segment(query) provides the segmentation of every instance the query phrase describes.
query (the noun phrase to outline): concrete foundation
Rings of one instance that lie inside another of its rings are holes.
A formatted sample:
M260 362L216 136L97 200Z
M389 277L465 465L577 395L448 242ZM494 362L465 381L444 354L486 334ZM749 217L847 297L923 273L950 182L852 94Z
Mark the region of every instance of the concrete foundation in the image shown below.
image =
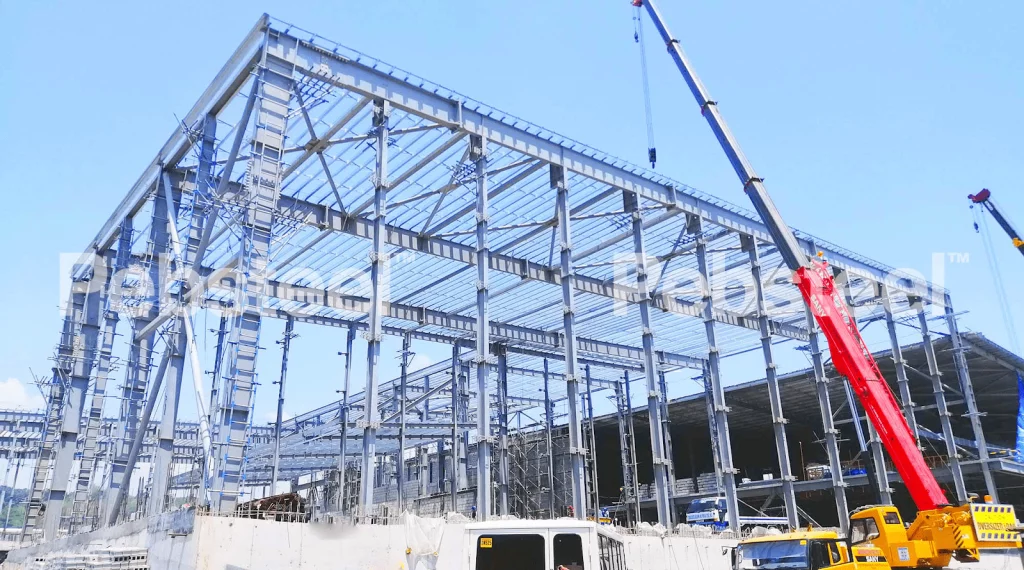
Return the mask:
M49 567L45 560L67 554L82 554L101 548L124 547L143 547L148 549L149 567L154 570L465 570L468 556L464 525L445 524L436 562L432 556L420 557L408 550L414 539L404 524L358 526L277 522L251 519L220 517L191 517L181 513L138 521L12 551L0 568L4 570L38 570ZM646 536L624 535L627 569L674 570L685 568L705 570L730 570L730 553L724 548L736 545L735 540L712 537L686 536ZM1018 553L987 553L981 563L963 566L975 570L1023 570ZM192 526L192 532L185 534L186 526Z

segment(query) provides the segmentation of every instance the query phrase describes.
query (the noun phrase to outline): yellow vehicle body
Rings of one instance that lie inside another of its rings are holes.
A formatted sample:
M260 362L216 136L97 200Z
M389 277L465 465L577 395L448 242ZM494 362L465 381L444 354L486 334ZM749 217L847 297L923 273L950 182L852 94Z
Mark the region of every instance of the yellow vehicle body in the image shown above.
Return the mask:
M897 510L890 506L871 507L855 512L851 517L851 542L856 544L862 536L884 551L891 567L896 568L942 568L948 566L952 558L962 562L977 562L982 549L1018 549L1022 547L1019 534L1012 529L1017 524L1013 506L982 503L970 503L962 506L948 506L933 510L921 511L909 526L905 526Z
M895 506L878 506L865 508L851 514L850 537L843 538L833 531L813 530L793 532L742 540L737 548L736 570L884 570L907 568L945 568L954 559L963 562L977 562L983 549L1021 549L1020 535L1015 531L1016 517L1012 506L983 503L971 503L963 506L948 506L938 509L920 512L912 524L905 526Z

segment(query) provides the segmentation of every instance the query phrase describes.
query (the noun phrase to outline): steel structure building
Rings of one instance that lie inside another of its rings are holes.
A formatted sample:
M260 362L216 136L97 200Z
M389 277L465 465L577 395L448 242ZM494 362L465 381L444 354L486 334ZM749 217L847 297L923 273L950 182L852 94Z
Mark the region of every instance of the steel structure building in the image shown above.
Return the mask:
M593 429L585 430L596 390L614 395L623 419L628 376L638 380L647 408L657 521L670 523L673 472L665 376L684 369L705 379L717 458L727 498L737 505L727 400L719 360L754 348L762 351L787 516L798 521L784 416L773 354L785 339L809 347L838 511L847 511L822 342L762 222L742 208L568 139L309 32L265 17L260 19L93 239L72 276L32 481L27 527L42 527L48 537L117 521L130 475L142 456L151 459L148 512L166 510L177 453L177 410L182 397L195 398L196 499L216 511L233 511L251 485L324 467L309 451L310 438L349 480L338 486L337 507L359 518L376 514L373 475L385 455L402 459L449 450L452 500L468 488L470 449L475 457L475 505L481 518L510 512L510 453L519 453L509 418L528 412L549 435L555 419L566 429L564 481L574 516L585 516L594 503ZM262 323L266 318L338 328L345 355L339 402L282 423L280 412L274 433L253 431L252 408ZM846 284L860 319L885 321L898 356L897 318L919 318L927 348L931 314L942 315L957 350L957 378L981 457L987 457L984 435L948 292L915 275L900 272L811 235L797 233L806 254L823 254ZM400 336L407 356L414 341L451 344L451 361L415 371L404 357L400 378L380 381L380 345L383 334ZM109 453L105 512L90 521L83 506L99 453ZM202 310L221 318L215 362L201 362L193 318ZM116 394L120 412L103 447L103 402ZM898 387L911 425L915 425L906 372L897 365ZM634 433L621 433L624 464L635 463ZM115 389L110 365L121 341L126 354ZM211 390L199 375L184 385L186 364L194 371L214 370ZM366 377L352 377L352 358L366 358ZM988 494L997 494L988 463L982 460ZM969 492L953 461L958 499ZM271 442L272 452L253 453L257 438ZM357 334L366 340L367 354L353 354ZM943 384L931 370L940 402ZM873 437L875 462L884 459ZM399 490L408 476L398 468ZM155 442L144 435L156 425Z

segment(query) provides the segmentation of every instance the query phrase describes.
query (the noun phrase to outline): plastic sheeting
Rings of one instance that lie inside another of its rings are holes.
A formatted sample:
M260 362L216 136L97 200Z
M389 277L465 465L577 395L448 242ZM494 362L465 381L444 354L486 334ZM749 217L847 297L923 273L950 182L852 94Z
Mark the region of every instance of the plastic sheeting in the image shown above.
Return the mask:
M410 570L435 570L446 523L444 519L436 518L422 518L407 512L404 516L404 524L406 539L406 552L408 560L408 566Z
M1018 383L1018 391L1019 399L1017 421L1016 443L1015 447L1016 455L1016 460L1024 462L1024 378L1018 373L1017 377Z

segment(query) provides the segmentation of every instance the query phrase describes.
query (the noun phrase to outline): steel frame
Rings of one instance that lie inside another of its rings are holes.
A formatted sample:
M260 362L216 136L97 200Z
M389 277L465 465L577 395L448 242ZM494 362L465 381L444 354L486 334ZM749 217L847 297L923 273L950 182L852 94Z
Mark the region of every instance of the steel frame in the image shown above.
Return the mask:
M622 445L634 447L628 373L642 373L646 385L658 523L672 524L674 483L666 402L673 374L685 368L706 371L731 526L738 531L738 507L720 359L760 345L764 353L787 510L795 526L796 506L772 352L772 338L810 342L838 508L845 512L845 495L817 332L804 313L790 308L801 299L796 287L775 275L783 263L762 221L745 209L582 145L342 46L263 16L253 28L86 249L98 259L155 284L152 300L130 317L129 354L107 490L123 498L131 468L144 453L143 439L157 389L149 376L159 343L168 355L157 378L166 384L149 512L161 511L172 488L171 467L177 461L175 424L191 317L182 310L219 312L222 324L209 399L210 456L199 462L197 477L214 510L229 511L246 496L247 475L271 471L273 480L312 468L299 458L328 456L339 471L336 509L347 512L348 466L359 465L358 516L376 515L374 473L379 457L395 456L399 501L405 500L404 450L415 445L418 485L424 489L423 444L447 455L452 507L468 487L469 433L475 430L476 506L480 518L509 513L509 417L540 408L550 459L556 407L565 409L572 513L579 518L600 507L588 497L585 458L595 444L582 438L579 381L585 368L588 394L610 388L619 411ZM74 273L75 284L98 295L72 294L59 353L72 354L77 342L99 356L59 360L48 410L61 427L42 440L28 525L35 526L51 455L58 481L68 477L88 386L102 403L116 314L100 314L126 280L109 284L88 269L88 254ZM278 415L276 437L251 426L261 322L268 317L288 319L289 336L295 323L343 328L347 331L339 402L283 422ZM837 269L883 293L887 319L914 306L949 306L948 293L929 282L798 232L799 247L810 256L822 252ZM418 371L403 363L400 379L380 382L380 344L384 334L404 337L403 359L416 341L452 344L453 360ZM355 332L362 331L368 347L363 392L350 389ZM60 534L62 489L52 487L45 534ZM491 506L492 446L498 451L498 508ZM627 499L639 505L635 464L627 466ZM715 285L737 280L753 296L743 300ZM548 468L549 512L555 516L554 460ZM103 520L118 521L120 499L108 500ZM260 437L274 440L272 456L254 450ZM965 361L959 378L965 394L972 393ZM183 254L174 255L179 230L185 236ZM72 532L91 526L76 515ZM349 439L360 441L359 453L348 452ZM475 365L475 384L468 384L469 366ZM383 405L398 409L382 420ZM88 423L86 450L96 429ZM632 448L623 461L636 463Z

